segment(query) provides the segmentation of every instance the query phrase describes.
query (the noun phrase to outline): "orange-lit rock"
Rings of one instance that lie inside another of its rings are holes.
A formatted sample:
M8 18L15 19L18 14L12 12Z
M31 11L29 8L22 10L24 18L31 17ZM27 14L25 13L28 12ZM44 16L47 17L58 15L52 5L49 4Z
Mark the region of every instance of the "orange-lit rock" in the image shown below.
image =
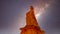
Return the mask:
M20 28L21 32L20 34L44 34L44 30L43 32L38 25L37 21L34 14L34 9L31 5L30 7L30 11L26 13L26 26L24 28Z

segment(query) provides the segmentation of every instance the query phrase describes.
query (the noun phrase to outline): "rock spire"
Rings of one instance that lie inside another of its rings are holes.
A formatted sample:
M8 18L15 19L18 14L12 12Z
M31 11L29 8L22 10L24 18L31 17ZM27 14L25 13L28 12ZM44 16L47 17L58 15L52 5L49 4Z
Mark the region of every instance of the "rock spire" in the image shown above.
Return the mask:
M30 6L30 8L29 12L26 13L26 26L22 28L20 28L21 32L20 34L44 34L44 31L39 28L41 27L39 27L36 19L34 14L34 10L33 6Z

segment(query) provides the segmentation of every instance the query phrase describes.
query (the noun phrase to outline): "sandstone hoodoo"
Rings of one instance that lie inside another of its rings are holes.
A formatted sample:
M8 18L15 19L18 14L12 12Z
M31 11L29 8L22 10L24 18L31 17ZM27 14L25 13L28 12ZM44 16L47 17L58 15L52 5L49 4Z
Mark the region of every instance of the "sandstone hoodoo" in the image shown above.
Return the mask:
M25 27L21 28L20 27L21 33L19 34L44 34L44 33L43 29L42 31L38 24L34 14L34 10L33 6L30 6L30 8L29 12L26 13L26 23Z

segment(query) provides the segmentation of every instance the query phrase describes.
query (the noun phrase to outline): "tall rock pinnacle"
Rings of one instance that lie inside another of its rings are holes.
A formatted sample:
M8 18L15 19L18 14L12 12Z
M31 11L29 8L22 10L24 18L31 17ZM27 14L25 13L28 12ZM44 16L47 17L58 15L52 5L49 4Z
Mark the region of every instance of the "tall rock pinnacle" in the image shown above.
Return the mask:
M30 11L26 13L26 26L24 28L20 28L21 32L20 34L44 34L44 30L43 32L38 25L37 21L34 14L34 10L33 6L30 6Z
M26 25L31 25L38 26L38 24L34 14L34 9L31 5L30 7L30 11L26 13Z

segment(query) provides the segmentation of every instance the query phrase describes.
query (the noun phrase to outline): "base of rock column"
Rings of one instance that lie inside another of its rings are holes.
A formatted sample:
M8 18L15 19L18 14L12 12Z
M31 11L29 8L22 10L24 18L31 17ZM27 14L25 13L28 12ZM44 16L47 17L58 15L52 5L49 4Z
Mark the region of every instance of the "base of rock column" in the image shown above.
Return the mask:
M44 30L43 32L38 26L28 25L23 28L20 28L21 32L21 34L44 34Z

